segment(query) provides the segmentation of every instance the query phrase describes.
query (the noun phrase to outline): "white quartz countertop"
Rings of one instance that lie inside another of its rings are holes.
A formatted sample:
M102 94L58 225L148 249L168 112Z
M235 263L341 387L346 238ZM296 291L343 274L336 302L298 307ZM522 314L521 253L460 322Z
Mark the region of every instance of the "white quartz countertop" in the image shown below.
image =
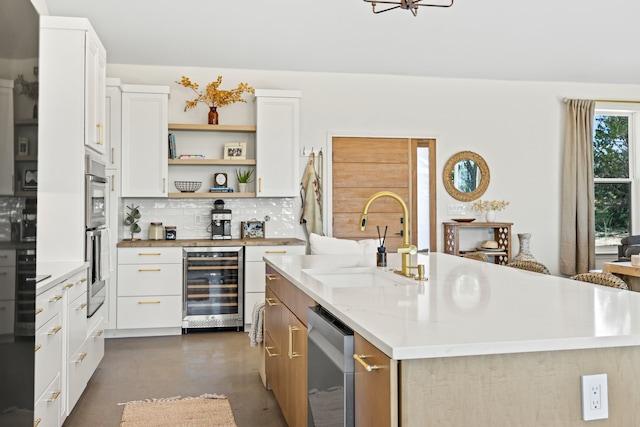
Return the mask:
M426 266L428 281L410 283L399 275L395 285L363 286L347 277L336 276L335 286L323 284L312 272L349 267L375 267L375 255L268 255L263 258L286 278L390 357L397 360L547 351L640 345L640 293L621 290L439 253L414 255L411 265L422 264ZM399 256L389 253L389 267L399 267Z
M50 277L37 283L36 286L36 294L40 295L41 294L62 281L67 279L84 269L88 268L89 264L83 261L81 262L36 262L36 275L50 275Z

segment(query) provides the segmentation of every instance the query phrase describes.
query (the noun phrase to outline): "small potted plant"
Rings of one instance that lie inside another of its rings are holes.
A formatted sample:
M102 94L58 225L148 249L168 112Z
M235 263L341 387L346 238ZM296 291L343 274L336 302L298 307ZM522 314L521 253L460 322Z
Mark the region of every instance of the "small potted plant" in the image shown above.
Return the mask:
M126 215L124 222L125 225L128 226L131 234L130 240L139 240L134 238L134 234L142 231L138 223L138 222L141 217L140 211L139 210L139 206L135 206L135 208L133 204L130 206L126 206L129 211Z
M239 192L246 192L247 184L253 181L253 176L254 170L252 169L244 170L236 169L235 172L238 183Z

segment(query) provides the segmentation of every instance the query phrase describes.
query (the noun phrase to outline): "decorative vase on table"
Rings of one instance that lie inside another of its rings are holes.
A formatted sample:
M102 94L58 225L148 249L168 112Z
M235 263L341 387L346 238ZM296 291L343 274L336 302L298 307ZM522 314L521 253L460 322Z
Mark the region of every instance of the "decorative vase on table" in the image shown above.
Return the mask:
M217 107L213 107L209 106L210 110L208 114L208 124L213 125L217 125L218 123L218 118Z
M494 210L488 210L485 215L486 221L487 222L495 222L496 218L496 211Z
M514 257L511 261L537 261L530 251L530 245L531 233L522 233L517 235L519 240L519 251Z

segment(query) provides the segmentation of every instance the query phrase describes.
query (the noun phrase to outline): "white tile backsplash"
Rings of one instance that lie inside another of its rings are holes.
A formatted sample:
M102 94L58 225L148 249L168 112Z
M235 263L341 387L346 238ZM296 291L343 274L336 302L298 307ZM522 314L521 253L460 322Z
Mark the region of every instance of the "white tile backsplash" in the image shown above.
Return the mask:
M206 230L210 223L211 212L215 199L165 199L125 198L123 207L125 215L128 211L127 206L138 206L142 216L138 223L143 231L135 236L147 240L149 224L153 222L162 222L164 226L170 225L177 226L177 239L211 238L211 232ZM240 238L240 222L250 220L265 221L266 238L295 238L301 228L297 212L299 203L293 198L223 198L226 209L232 209L232 238ZM123 235L129 238L129 229L125 228Z

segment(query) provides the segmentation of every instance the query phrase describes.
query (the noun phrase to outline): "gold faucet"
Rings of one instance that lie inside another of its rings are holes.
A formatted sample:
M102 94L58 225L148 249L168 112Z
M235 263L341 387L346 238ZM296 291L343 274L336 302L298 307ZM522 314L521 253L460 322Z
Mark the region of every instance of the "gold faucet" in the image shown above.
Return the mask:
M406 277L414 278L411 273L411 269L418 269L418 276L415 277L419 280L424 280L424 266L410 266L411 256L417 253L417 247L409 243L409 239L410 221L408 209L405 203L398 194L388 191L380 191L369 197L362 210L359 227L361 231L365 231L369 207L376 199L384 197L389 197L395 200L401 205L403 213L403 244L396 251L402 255L402 265L401 270L394 270L395 273L402 275Z

